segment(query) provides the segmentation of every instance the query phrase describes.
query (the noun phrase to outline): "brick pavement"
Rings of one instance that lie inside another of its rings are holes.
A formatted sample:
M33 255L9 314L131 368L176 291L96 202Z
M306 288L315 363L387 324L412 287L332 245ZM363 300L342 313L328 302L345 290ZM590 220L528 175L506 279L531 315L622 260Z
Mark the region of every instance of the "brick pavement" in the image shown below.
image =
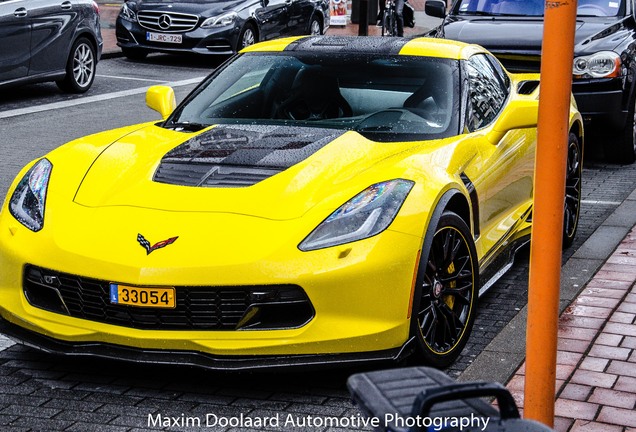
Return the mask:
M556 381L555 426L556 431L585 432L601 431L606 432L636 432L636 228L634 228L623 241L571 305L566 308L559 321ZM524 403L525 362L507 385L521 409Z

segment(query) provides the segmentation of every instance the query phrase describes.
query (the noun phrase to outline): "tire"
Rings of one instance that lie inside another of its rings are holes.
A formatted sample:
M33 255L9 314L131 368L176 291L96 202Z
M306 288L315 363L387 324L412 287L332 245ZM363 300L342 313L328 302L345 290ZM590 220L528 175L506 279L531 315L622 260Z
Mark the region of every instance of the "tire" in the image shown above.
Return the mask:
M248 22L240 31L239 36L237 43L237 52L248 46L252 45L258 41L258 39L254 25Z
M322 35L322 26L319 19L315 16L311 19L309 27L309 32L308 34L312 36L317 36Z
M55 82L62 91L73 93L84 93L91 87L95 76L97 59L95 49L90 41L87 38L81 37L75 41L70 52L66 67L66 74L63 80Z
M573 133L569 133L566 175L566 186L564 208L563 241L563 249L567 248L571 246L574 240L578 226L581 197L582 173L582 149L578 137Z
M385 12L383 21L382 26L382 36L396 36L397 33L396 24L397 26L395 12L387 9Z
M630 164L636 161L636 94L631 100L626 122L623 131L615 136L607 137L604 146L605 157L611 162L622 164Z
M438 368L449 367L457 358L466 344L472 329L476 311L479 279L478 261L474 243L468 225L456 214L448 211L443 213L436 228L426 260L419 265L415 295L411 317L411 330L417 342L417 360Z
M382 28L381 35L384 36L388 36L389 34L389 30L390 26L389 23L389 19L390 19L388 10L385 10L385 11L382 18Z
M142 49L130 48L122 48L122 52L126 58L127 58L131 60L142 60L146 58L148 54L148 52Z

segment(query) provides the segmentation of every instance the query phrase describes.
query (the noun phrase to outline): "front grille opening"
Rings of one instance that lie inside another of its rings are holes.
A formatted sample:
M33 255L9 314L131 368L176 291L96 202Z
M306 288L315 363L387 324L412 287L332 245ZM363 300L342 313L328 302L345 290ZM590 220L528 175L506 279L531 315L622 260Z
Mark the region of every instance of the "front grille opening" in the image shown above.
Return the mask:
M146 29L163 32L187 32L193 30L197 25L200 18L196 15L172 12L158 11L139 11L137 14L139 24Z
M160 330L214 330L229 331L234 330L298 328L308 323L316 315L313 306L302 288L295 285L235 286L175 286L176 305L174 309L143 308L110 303L110 281L98 280L27 265L24 272L23 289L29 303L36 307L82 319L137 329Z
M68 311L57 288L59 282L55 279L47 276L45 282L45 277L34 268L31 283L24 285L24 293L27 300L32 306L52 312L69 315Z

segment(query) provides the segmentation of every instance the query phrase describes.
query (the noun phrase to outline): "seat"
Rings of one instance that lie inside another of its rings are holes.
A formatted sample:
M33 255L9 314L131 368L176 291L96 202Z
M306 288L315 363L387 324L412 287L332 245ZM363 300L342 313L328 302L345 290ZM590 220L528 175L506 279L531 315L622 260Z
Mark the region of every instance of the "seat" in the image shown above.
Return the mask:
M353 112L349 104L340 92L337 78L323 73L320 67L311 66L300 69L294 79L289 96L276 107L274 117L278 118L296 120L318 120L352 116Z
M424 84L419 87L414 93L407 98L403 104L403 107L425 119L437 121L440 113L445 105L445 99L440 93L440 88L428 79Z

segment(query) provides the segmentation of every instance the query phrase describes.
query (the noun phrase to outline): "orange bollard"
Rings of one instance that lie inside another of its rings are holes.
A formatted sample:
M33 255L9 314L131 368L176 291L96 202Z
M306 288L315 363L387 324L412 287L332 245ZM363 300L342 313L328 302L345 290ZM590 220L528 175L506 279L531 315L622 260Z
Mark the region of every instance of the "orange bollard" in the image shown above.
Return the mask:
M563 217L570 100L572 76L574 38L577 0L547 1L545 5L545 20L542 53L538 126L538 140L536 155L533 224L530 263L524 408L524 416L553 428L556 374L556 361Z

